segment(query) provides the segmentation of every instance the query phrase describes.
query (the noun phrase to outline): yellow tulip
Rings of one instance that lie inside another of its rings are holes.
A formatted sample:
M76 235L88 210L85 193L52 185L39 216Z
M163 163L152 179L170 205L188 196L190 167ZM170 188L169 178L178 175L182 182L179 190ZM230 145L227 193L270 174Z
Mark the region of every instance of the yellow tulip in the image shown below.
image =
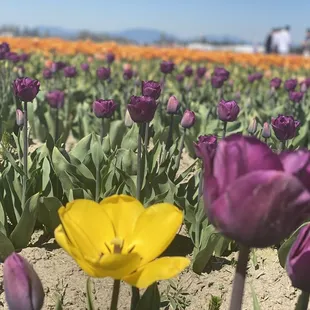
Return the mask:
M70 255L87 274L93 277L111 277L118 280L122 280L133 286L144 289L156 281L168 279L174 277L187 267L191 261L184 257L157 257L161 255L173 240L183 220L183 213L173 205L166 203L157 204L145 209L140 202L132 197L124 195L115 195L105 199L99 204L93 201L83 199L75 200L60 208L59 213L61 223L55 230L55 237L59 245Z

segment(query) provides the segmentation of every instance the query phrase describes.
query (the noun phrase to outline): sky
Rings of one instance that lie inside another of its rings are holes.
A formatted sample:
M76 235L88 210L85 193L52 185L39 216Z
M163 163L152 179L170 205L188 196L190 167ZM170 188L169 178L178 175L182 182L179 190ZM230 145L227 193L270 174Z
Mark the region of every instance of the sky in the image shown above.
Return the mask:
M108 0L25 0L0 0L1 17L0 25L11 24L31 27L40 25L49 26L55 26L72 29L84 29L101 32L118 31L135 28L148 28L157 29L184 38L205 35L230 35L255 42L263 42L271 27L279 27L288 24L292 27L292 36L295 43L301 42L304 38L306 28L310 27L309 13L310 9L310 0L221 0L154 0L150 1L144 0Z

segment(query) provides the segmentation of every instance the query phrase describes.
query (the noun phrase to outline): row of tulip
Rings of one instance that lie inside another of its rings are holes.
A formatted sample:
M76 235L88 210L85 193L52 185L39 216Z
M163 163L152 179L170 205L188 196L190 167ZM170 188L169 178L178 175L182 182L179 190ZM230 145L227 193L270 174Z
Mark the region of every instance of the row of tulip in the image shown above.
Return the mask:
M172 253L172 257L158 257L168 249L183 222L194 246L191 268L199 274L203 271L212 255L220 256L227 250L240 249L230 309L241 309L247 259L251 248L279 245L280 263L286 266L293 285L303 291L297 309L306 309L310 291L304 275L307 270L307 235L310 227L306 224L310 208L309 165L310 152L301 148L308 147L309 110L308 89L310 85L309 78L298 79L282 71L284 82L278 76L267 79L262 72L246 72L237 65L227 68L217 66L211 70L201 62L198 66L178 64L172 61L148 62L141 61L135 64L140 70L118 61L111 52L106 55L105 63L86 63L84 55L78 55L68 63L68 58L45 63L40 55L22 56L11 52L9 44L1 43L0 48L0 66L2 92L1 111L2 160L0 181L1 223L1 257L4 261L4 284L7 301L11 309L42 309L44 296L41 282L27 262L20 255L11 253L27 246L35 227L39 225L49 233L53 232L58 243L90 277L111 277L115 279L110 309L117 309L120 280L132 285L132 309L141 309L150 303L159 304L157 281L172 278L190 265L189 259ZM195 160L185 171L180 169L184 147ZM39 138L44 144L29 154L29 138ZM79 140L71 151L66 151L65 143L70 133ZM148 287L143 297L139 298L139 289ZM145 74L160 81L142 79ZM34 77L23 77L27 71ZM141 82L141 96L137 93ZM13 276L18 269L20 277Z

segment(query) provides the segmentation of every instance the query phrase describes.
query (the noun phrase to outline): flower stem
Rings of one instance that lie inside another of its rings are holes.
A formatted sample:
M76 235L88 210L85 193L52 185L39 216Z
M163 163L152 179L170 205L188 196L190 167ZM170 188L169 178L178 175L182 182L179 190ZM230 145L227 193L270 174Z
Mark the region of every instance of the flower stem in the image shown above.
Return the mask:
M139 200L140 200L141 188L141 163L142 145L142 139L143 125L140 125L138 138L138 142L137 159L137 178L136 191L137 189L136 195L136 199Z
M224 121L223 124L223 138L225 138L226 134L227 126L227 122Z
M180 161L181 159L182 153L184 146L185 137L186 133L186 128L184 128L184 131L182 136L181 141L179 152L176 163L176 170L178 170L180 165Z
M199 182L198 197L198 201L197 206L199 203L199 201L202 195L203 187L203 178L204 172L203 165L202 165L199 178Z
M172 144L173 128L173 114L171 114L170 117L170 122L168 135L167 140L166 146L166 150L169 150L170 149Z
M104 133L104 118L102 118L101 121L100 136L100 143L102 144L103 143Z
M237 264L235 275L233 283L232 295L231 296L230 310L241 310L243 297L246 272L249 254L251 249L245 246L241 245L239 251L238 263Z
M110 310L117 310L118 300L120 289L120 280L114 280L113 289L112 297L111 302Z
M59 110L60 109L56 108L55 115L55 143L57 142L59 134Z
M95 198L96 202L99 202L100 196L100 167L96 167L96 183ZM104 119L103 117L101 121L100 138L100 143L102 146L104 134Z
M23 171L24 173L23 178L22 205L22 209L24 209L26 201L27 182L28 176L28 170L27 166L28 162L28 119L27 106L27 102L24 102L24 118L23 137L23 144L24 142L23 149Z
M138 288L134 287L132 287L132 294L131 301L131 305L130 309L133 310L135 310L137 307L137 305L140 299L140 293Z
M309 293L304 291L303 290L299 296L295 310L306 310L308 309L309 297Z
M149 123L146 123L145 126L145 133L144 142L145 148L145 152L147 152L148 143L149 141L148 142L149 136Z
M281 150L279 151L285 151L286 147L286 141L284 140L285 141L281 141Z

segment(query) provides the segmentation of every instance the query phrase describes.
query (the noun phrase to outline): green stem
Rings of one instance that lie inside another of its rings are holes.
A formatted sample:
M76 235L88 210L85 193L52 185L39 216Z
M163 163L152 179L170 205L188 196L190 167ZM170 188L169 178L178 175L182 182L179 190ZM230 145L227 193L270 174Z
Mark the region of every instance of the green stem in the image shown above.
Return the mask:
M22 209L24 209L26 202L27 183L28 175L28 170L27 166L28 162L28 132L27 134L28 128L28 119L27 106L27 102L24 102L24 118L23 137L23 143L24 141L23 150L23 171L24 173L23 178L23 182L22 201Z
M103 143L104 133L104 118L102 118L101 121L100 136L100 143L102 144Z
M250 251L250 248L249 248L245 246L241 245L239 250L239 254L238 261L234 278L230 306L229 310L241 310L242 308L242 302L244 291L244 286L245 282L248 259Z
M202 165L199 178L199 182L198 197L198 201L197 206L199 205L199 201L202 195L203 189L203 182L204 184L203 179L204 174L203 163Z
M226 136L227 124L227 122L223 122L223 138L227 137Z
M137 305L140 299L140 293L138 288L134 287L132 287L132 294L131 301L131 305L130 309L133 310L135 310L137 307Z
M306 310L308 309L309 297L309 293L304 291L303 290L299 296L296 306L295 310Z
M147 152L148 143L149 141L148 142L149 136L149 123L145 123L145 133L144 142L145 148L145 152Z
M184 128L184 131L182 136L181 141L179 152L176 163L176 170L178 170L180 165L180 161L181 159L182 153L184 146L185 137L186 133L186 128Z
M141 188L142 184L141 183L141 163L142 145L142 139L143 125L140 125L138 138L138 142L137 159L137 178L136 191L137 189L136 196L137 200L140 200Z
M286 147L286 141L281 141L281 147L280 152L283 151L285 151Z
M120 280L114 280L113 290L111 302L110 310L117 310L119 294L120 290Z
M95 198L96 202L99 202L100 196L100 167L96 167L96 183ZM100 141L101 145L103 143L104 131L104 119L103 117L101 121L100 137Z
M173 128L173 114L170 115L170 120L169 131L167 139L166 148L167 151L171 148L172 144Z
M59 132L59 110L60 109L56 108L55 115L55 145L57 141L58 140Z

